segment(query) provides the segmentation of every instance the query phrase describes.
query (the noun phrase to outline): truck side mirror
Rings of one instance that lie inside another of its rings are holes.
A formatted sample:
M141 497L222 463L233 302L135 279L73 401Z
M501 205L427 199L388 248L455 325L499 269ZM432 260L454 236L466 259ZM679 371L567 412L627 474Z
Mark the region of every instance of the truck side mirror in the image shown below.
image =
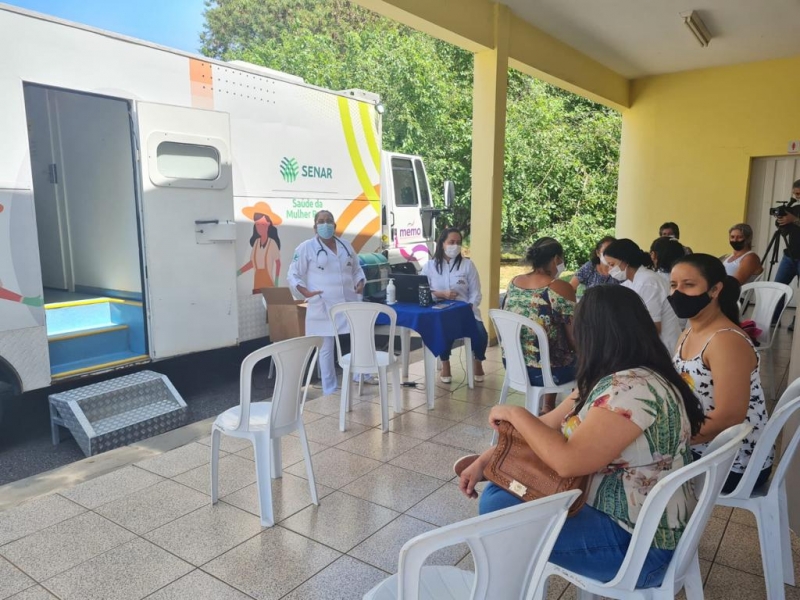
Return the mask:
M448 209L452 208L453 203L455 195L455 187L453 182L449 180L444 182L444 199L446 208Z

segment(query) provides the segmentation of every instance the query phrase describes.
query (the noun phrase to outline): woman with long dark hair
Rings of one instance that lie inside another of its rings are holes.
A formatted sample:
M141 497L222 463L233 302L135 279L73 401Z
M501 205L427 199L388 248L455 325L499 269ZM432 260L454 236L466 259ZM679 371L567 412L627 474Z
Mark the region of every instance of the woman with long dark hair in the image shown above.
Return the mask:
M272 211L268 204L262 201L253 206L245 207L242 211L244 215L253 220L253 232L249 242L251 247L250 260L237 271L237 276L254 269L253 294L259 294L263 288L278 287L281 268L280 252L281 244L277 227L282 223L282 219Z
M446 228L439 234L433 258L426 263L420 273L428 277L432 295L439 300L457 300L469 303L472 307L476 322L478 332L472 343L474 362L474 378L478 383L484 380L483 362L488 342L488 336L482 321L479 306L482 297L479 275L472 261L463 256L461 252L463 237L458 228ZM448 347L440 356L442 367L440 378L443 383L450 383L452 379L449 359L452 347Z
M684 247L677 239L665 236L656 238L652 243L650 247L650 256L654 271L662 277L669 284L669 274L674 263L679 259L685 256L686 252Z
M622 283L623 287L628 287L637 293L643 300L662 340L669 353L674 352L680 332L678 319L667 301L669 293L669 283L647 267L653 266L650 255L642 250L636 243L629 239L619 239L609 245L604 252L604 256L610 267L609 274Z
M488 419L494 428L500 420L510 422L537 455L562 477L591 475L586 504L573 518L567 519L548 560L580 574L606 582L615 576L624 558L641 509L650 490L663 478L691 461L690 439L700 431L704 418L702 408L689 387L676 372L644 304L636 292L621 286L598 286L588 290L576 308L574 320L578 358L576 392L551 412L537 418L522 407L507 405L493 406ZM684 486L670 501L660 523L637 584L638 588L659 586L695 504L692 487ZM492 447L481 455L461 459L456 465L462 492L469 497L478 497L475 488L493 452ZM518 497L489 482L480 496L479 510L482 514L522 503Z
M692 439L693 451L698 455L702 455L710 441L727 428L745 421L753 426L753 430L744 440L723 489L724 494L734 490L744 472L753 449L768 418L760 375L760 357L747 334L739 326L739 305L740 284L735 278L727 274L721 260L707 254L693 254L676 261L671 272L671 295L669 300L679 318L688 318L688 326L681 338L673 360L676 369L688 383L703 406L707 419L703 427ZM764 483L771 473L773 454L769 455L757 480L757 485Z

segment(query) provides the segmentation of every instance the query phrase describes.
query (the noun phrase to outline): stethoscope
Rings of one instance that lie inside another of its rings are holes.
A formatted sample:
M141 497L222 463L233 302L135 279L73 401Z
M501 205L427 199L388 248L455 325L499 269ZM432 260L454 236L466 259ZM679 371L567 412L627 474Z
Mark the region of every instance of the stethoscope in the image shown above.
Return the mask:
M319 249L316 254L316 260L317 266L320 270L324 270L327 265L329 251L322 243L319 237L315 236L319 246ZM334 240L347 252L348 259L352 259L352 254L344 243L339 238L334 236ZM320 253L323 253L322 259L320 259Z

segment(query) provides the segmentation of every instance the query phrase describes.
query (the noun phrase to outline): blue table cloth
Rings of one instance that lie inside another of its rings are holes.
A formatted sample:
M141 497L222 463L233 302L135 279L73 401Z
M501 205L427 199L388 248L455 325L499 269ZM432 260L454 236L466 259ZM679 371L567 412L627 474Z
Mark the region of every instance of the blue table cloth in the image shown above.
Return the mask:
M397 312L397 326L412 329L420 335L426 347L438 358L453 341L469 337L475 345L478 331L472 307L468 303L457 301L449 301L441 303L448 305L442 308L422 307L416 304L406 303L396 303L390 306ZM388 317L381 315L377 321L377 325L388 325Z

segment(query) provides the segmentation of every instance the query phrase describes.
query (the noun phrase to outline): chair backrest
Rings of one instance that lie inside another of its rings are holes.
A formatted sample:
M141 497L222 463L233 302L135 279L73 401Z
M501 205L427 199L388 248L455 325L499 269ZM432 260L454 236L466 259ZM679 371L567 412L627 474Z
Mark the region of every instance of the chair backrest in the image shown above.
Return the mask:
M544 387L555 387L550 364L549 351L549 342L546 331L541 325L528 318L513 312L497 309L490 309L489 314L494 324L498 339L502 347L506 362L506 371L510 382L515 389L526 389L530 384L521 343L522 328L526 327L536 334Z
M770 347L777 325L771 328L772 318L779 301L784 298L783 308L781 315L793 297L793 291L791 287L781 283L766 281L760 281L745 284L741 287L740 298L752 292L755 296L753 313L750 317L762 331L758 339L762 347Z
M523 600L530 589L538 587L550 553L565 520L569 507L579 494L578 489L565 492L469 519L425 533L407 542L400 551L398 574L398 598L405 600L418 600L420 596L420 573L427 557L440 548L466 542L470 547L476 568L472 598L496 598L506 600Z
M668 503L681 486L693 484L698 501L677 546L664 580L681 580L685 575L698 547L699 543L720 491L726 479L742 441L753 428L749 424L743 423L727 429L719 434L709 445L703 457L675 471L656 484L649 493L640 511L626 556L616 577L606 585L617 589L632 591L635 587L647 554Z
M253 369L258 363L267 358L272 358L275 366L275 383L273 392L270 427L272 431L280 435L291 430L300 418L305 397L303 389L307 387L316 362L318 351L322 346L323 338L319 336L307 336L273 343L249 354L242 363L240 370L240 419L236 429L247 432L249 424Z
M344 316L348 324L350 332L350 361L351 367L360 368L377 368L377 360L375 338L375 328L378 317L382 314L388 316L389 322L389 348L393 350L396 325L396 312L391 307L375 303L357 302L335 304L330 310L331 320L335 323L339 313ZM340 344L339 337L335 335L339 356L343 355Z
M800 379L796 379L784 392L765 426L762 430L748 462L745 472L736 488L731 493L721 496L727 499L738 498L745 499L751 497L758 477L781 432L791 418L800 411ZM784 451L768 485L768 492L778 488L783 484L793 457L800 442L800 428L797 428L789 442L784 444Z

